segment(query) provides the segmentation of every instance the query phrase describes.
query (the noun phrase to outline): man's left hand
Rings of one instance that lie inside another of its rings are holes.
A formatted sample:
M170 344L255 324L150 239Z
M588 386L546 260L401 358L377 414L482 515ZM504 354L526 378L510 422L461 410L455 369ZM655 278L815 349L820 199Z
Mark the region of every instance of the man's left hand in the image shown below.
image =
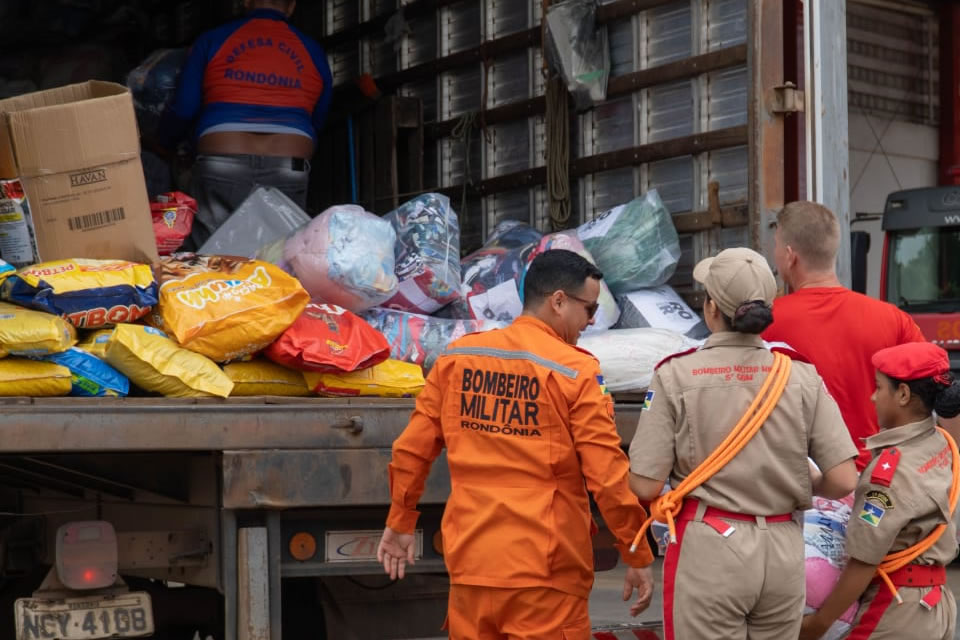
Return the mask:
M635 617L648 608L652 600L654 589L654 582L652 570L648 567L643 568L628 568L625 577L623 593L623 599L626 603L630 599L635 588L638 593L637 601L630 606L630 615Z

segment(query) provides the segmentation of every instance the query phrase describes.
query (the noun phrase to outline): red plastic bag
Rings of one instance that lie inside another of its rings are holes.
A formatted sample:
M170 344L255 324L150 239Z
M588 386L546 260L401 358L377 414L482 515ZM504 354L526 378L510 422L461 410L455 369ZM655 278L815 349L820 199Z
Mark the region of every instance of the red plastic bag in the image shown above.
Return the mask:
M150 205L158 252L162 256L166 256L176 251L191 233L194 216L197 210L197 203L195 199L184 193L178 191L155 196Z
M294 324L262 353L273 362L295 370L318 372L349 372L370 367L385 361L390 356L390 347L383 335L358 316L341 307L326 303L310 303Z

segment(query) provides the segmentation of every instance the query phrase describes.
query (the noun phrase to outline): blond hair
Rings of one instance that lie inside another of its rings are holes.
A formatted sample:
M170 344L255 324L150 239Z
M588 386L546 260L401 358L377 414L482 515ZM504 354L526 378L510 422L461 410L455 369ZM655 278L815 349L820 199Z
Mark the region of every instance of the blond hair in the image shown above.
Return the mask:
M809 268L823 271L835 268L837 252L839 248L840 232L835 215L827 208L820 204L808 201L796 201L787 204L777 215L777 224L783 243L791 247Z

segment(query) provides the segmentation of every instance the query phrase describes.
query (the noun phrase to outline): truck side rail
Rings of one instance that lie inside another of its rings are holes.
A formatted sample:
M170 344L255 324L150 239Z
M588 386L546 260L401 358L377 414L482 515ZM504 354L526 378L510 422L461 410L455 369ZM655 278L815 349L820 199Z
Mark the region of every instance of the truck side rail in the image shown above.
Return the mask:
M0 453L44 452L210 451L279 449L341 449L388 448L405 427L414 403L413 399L252 397L246 398L0 398ZM627 445L632 437L642 404L617 403L617 429Z

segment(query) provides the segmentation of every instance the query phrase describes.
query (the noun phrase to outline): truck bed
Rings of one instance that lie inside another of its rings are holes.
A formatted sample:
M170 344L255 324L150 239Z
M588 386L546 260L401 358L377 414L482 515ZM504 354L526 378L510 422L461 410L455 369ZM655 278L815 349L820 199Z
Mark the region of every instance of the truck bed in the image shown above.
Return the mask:
M38 466L55 467L72 479L79 476L139 488L155 488L153 478L179 476L170 471L186 463L184 455L218 453L223 507L235 509L282 509L294 507L370 507L388 504L387 471L393 441L403 431L415 402L411 399L254 397L226 399L110 398L7 398L0 400L0 462L19 477ZM444 504L450 489L444 454L440 456L428 478L421 504ZM641 405L634 403L617 404L617 426L625 445L632 439ZM180 493L166 486L164 494Z

